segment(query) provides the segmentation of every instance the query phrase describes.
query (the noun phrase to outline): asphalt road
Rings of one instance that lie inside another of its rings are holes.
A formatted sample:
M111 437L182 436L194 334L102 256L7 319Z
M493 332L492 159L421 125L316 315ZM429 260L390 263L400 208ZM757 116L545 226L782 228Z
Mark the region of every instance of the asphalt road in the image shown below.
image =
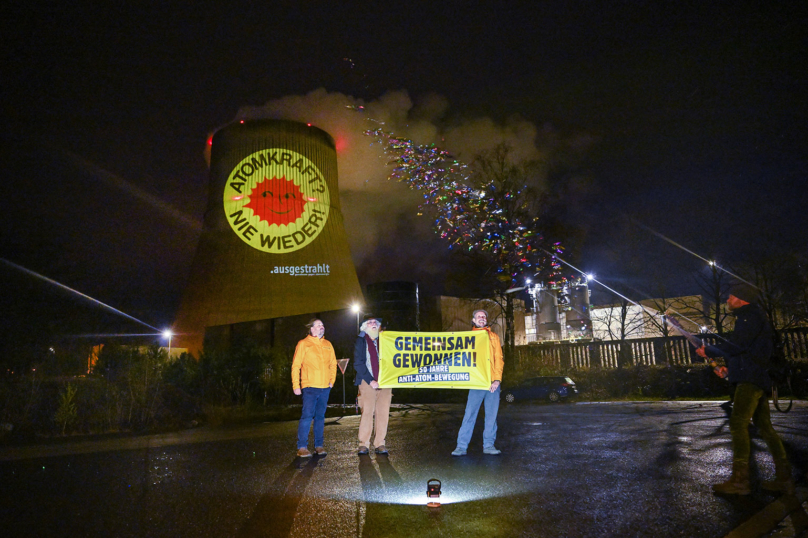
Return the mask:
M727 416L715 403L680 402L672 403L614 403L501 406L497 446L504 452L499 456L482 455L481 416L467 457L451 457L462 413L462 406L440 405L398 409L391 418L388 439L389 457L355 455L358 417L348 417L326 425L327 458L295 459L295 421L229 429L198 429L175 434L101 441L86 441L39 447L0 447L0 516L3 536L217 536L339 536L392 537L401 536L696 537L751 536L743 527L780 501L758 489L746 498L722 498L711 495L710 484L727 479L731 456ZM808 406L800 403L788 414L773 413L775 428L781 433L795 467L795 476L804 477L808 466ZM774 467L761 439L754 438L755 479L772 477ZM442 481L441 508L426 508L426 483L432 477Z

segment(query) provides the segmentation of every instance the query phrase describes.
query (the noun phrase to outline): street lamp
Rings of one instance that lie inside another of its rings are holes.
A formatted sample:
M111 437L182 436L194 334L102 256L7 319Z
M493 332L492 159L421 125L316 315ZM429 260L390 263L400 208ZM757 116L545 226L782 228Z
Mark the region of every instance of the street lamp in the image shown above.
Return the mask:
M168 357L170 360L171 350L171 342L173 335L173 333L169 330L165 330L162 334L162 336L168 340Z
M357 319L357 331L358 331L361 324L360 316L361 314L361 308L359 304L358 303L354 303L351 307L352 312L356 313Z

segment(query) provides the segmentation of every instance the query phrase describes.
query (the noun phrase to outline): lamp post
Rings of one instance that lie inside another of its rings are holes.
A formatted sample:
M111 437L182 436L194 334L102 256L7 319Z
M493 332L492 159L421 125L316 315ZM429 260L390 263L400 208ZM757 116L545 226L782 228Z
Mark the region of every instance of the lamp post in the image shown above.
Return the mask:
M356 329L358 333L361 324L361 307L359 303L354 303L351 307L352 312L356 313L357 322ZM343 409L345 406L345 398L344 377L344 370L343 372ZM348 359L342 359L346 361L346 367Z
M361 312L361 308L359 304L355 303L351 306L351 310L356 314L357 320L357 331L358 331L361 325L361 319L360 321Z
M173 335L173 333L169 330L165 330L163 333L163 337L167 339L168 339L168 357L170 361L171 349L171 342Z

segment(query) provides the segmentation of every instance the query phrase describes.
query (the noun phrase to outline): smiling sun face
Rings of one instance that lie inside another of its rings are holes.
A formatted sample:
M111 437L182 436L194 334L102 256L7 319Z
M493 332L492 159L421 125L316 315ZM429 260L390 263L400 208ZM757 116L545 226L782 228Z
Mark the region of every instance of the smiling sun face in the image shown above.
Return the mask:
M243 206L250 209L262 220L268 224L287 225L293 223L303 214L307 201L297 184L283 176L279 178L274 176L271 180L266 178L261 182L257 183L249 195L250 201Z
M233 167L227 178L222 194L224 215L232 230L239 239L254 249L271 254L285 254L305 248L319 237L330 213L330 195L327 181L316 164L304 155L288 149L271 147L256 151L246 156Z

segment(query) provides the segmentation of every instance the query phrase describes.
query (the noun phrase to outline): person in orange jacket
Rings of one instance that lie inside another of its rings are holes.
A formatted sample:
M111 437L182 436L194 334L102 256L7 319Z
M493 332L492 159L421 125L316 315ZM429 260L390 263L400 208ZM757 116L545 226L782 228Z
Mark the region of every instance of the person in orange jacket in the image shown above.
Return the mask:
M312 421L314 424L314 435L315 453L319 456L325 456L327 453L324 447L324 420L330 391L335 381L337 364L334 348L330 342L324 338L325 327L320 319L312 319L307 325L310 334L297 344L291 370L292 383L294 394L303 397L303 406L298 428L297 457L311 457L312 453L308 449L308 439Z
M497 425L496 421L498 412L500 396L500 386L504 364L501 345L498 335L489 328L487 320L487 312L483 310L474 310L472 318L473 330L486 330L489 334L491 377L492 382L488 390L470 389L464 416L458 435L456 449L452 452L452 456L465 456L469 445L476 420L481 404L485 409L485 414L483 438L483 454L496 455L502 453L494 445L496 439Z

